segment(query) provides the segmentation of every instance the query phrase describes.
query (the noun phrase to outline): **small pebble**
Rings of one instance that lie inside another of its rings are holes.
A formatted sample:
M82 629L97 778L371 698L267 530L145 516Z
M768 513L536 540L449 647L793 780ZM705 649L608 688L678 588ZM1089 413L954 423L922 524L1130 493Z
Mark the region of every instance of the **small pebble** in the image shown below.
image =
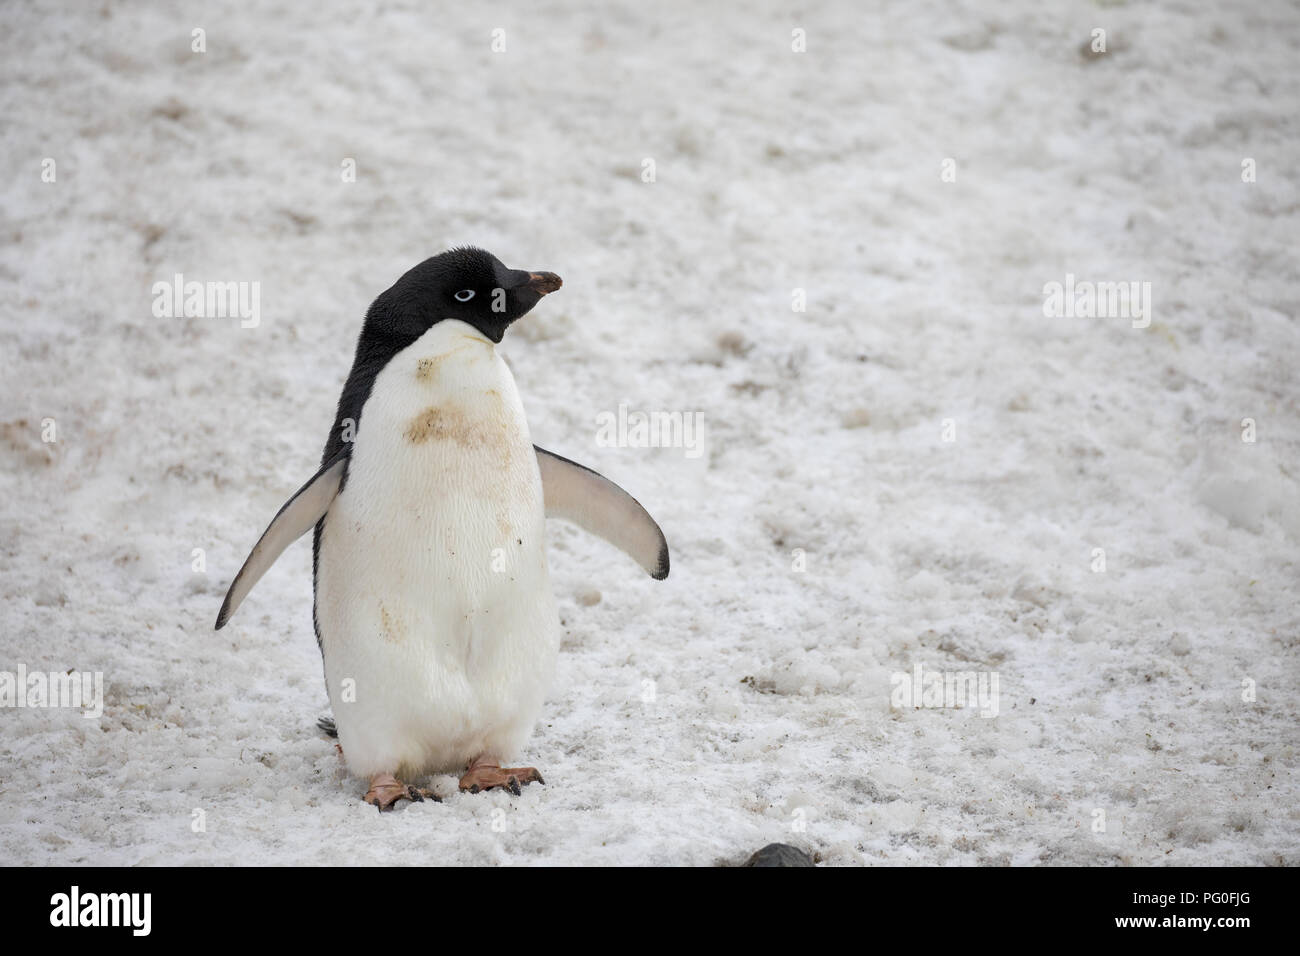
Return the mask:
M743 866L750 867L811 867L815 866L814 862L807 854L795 847L787 844L774 843L766 846L754 853Z

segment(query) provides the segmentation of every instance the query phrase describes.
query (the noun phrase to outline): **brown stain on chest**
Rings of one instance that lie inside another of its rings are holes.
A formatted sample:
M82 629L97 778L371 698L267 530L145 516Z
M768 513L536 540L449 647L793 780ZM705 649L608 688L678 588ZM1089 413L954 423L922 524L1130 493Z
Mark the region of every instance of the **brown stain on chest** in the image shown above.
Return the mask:
M440 355L439 356L427 357L418 360L416 370L416 378L421 381L430 381L437 375L438 368L447 355Z
M497 455L504 463L509 460L511 452L510 438L512 430L503 415L469 416L463 406L454 404L427 407L409 420L404 431L404 436L408 442L419 445L434 441L451 442L465 449L483 451ZM487 397L494 402L495 410L501 410L500 395L491 391Z
M385 640L390 643L401 643L406 635L406 628L402 620L389 612L381 601L380 608L382 633Z
M417 360L415 375L417 380L426 383L434 381L438 375L442 364L451 357L469 350L472 346L460 346L443 353L421 358ZM478 360L478 355L471 357L468 361L472 363Z

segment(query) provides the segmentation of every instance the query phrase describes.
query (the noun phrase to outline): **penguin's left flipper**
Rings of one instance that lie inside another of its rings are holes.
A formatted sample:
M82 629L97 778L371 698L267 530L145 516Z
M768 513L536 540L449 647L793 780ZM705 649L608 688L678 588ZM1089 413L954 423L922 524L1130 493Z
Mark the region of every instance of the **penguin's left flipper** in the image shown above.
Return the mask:
M593 470L534 445L543 484L546 516L570 521L613 544L637 561L654 579L663 580L669 574L669 550L662 531L643 506L619 486Z
M216 621L215 628L219 630L224 626L259 579L291 543L314 526L324 516L339 491L348 458L349 445L320 469L279 511L252 550L230 587Z

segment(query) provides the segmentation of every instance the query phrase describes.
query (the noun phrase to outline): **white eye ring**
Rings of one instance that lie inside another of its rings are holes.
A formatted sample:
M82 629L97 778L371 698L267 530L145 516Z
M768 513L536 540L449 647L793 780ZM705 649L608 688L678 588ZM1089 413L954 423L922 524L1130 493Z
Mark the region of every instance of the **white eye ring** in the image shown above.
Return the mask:
M454 298L458 301L463 302L467 302L473 298L475 294L475 291L471 289L465 289L454 294Z

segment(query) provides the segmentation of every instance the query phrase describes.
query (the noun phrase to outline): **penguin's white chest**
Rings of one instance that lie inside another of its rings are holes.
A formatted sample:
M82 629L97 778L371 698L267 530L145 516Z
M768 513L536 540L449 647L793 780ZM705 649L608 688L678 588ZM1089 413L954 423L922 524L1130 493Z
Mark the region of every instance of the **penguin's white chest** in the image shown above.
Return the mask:
M316 609L330 697L346 762L357 775L458 770L483 753L505 759L516 752L531 732L552 674L558 647L558 620L545 559L543 491L537 461L513 378L490 342L465 323L445 319L391 360L378 375L358 421L345 485L325 516L317 564Z

